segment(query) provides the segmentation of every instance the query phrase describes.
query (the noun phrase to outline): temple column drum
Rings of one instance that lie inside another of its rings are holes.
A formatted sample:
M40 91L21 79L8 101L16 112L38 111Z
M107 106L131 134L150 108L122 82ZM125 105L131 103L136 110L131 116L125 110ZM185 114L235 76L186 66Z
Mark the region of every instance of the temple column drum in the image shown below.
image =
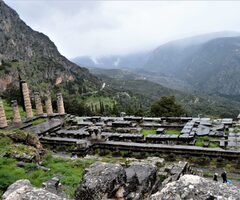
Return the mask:
M36 110L38 115L44 114L43 113L43 109L41 100L39 92L35 92L34 95Z
M33 117L33 115L31 101L29 93L28 84L24 81L22 81L22 90L23 94L24 102L26 113L27 118L29 119Z
M0 97L0 128L6 128L8 126L5 112L2 99Z
M62 94L60 93L58 93L57 96L57 103L58 111L59 115L64 115L65 114L65 110L63 100Z
M12 100L11 103L12 108L13 112L13 123L16 124L20 124L21 122L21 118L19 110L18 104L16 100Z
M51 95L49 91L46 97L45 103L46 107L46 111L48 116L52 116L53 115L53 111L52 104Z

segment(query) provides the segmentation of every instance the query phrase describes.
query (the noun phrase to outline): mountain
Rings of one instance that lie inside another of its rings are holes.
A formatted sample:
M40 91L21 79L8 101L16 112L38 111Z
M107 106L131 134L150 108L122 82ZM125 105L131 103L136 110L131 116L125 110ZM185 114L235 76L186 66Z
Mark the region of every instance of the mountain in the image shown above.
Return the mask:
M20 19L18 14L1 0L0 1L0 92L2 92L13 85L17 85L18 75L19 75L29 83L31 90L36 90L43 91L49 88L67 91L70 87L72 94L80 94L84 91L90 91L97 90L101 85L100 80L94 76L90 74L88 70L73 63L60 54L53 42L44 34L33 30Z
M80 65L88 68L90 67L95 68L114 69L124 69L122 68L130 69L141 68L146 61L147 61L149 54L149 52L141 52L139 53L135 53L124 55L116 55L97 57L86 56L82 56L75 58L73 58L72 61Z
M160 75L164 74L167 76L172 76L189 84L194 88L211 94L215 94L224 96L240 98L240 81L238 77L240 76L240 37L231 37L228 33L228 37L224 37L198 42L188 42L194 39L171 42L161 46L154 51L142 70L147 70L152 73L156 73Z
M162 96L168 96L172 95L176 96L178 101L187 111L189 115L194 116L198 116L198 114L205 116L232 117L236 117L239 112L240 102L239 102L215 95L209 95L205 93L201 92L193 91L190 92L186 91L181 91L168 88L161 85L145 79L139 79L138 75L135 74L126 70L116 69L96 69L91 68L90 71L91 73L95 74L102 79L106 86L105 91L110 91L109 95L113 95L112 90L114 90L115 98L120 104L126 107L130 106L134 110L138 110L140 105L141 109L145 110L145 114L149 112L149 108L151 104Z
M229 38L220 38L212 40L202 45L195 54L191 56L191 58L184 61L184 66L178 76L194 85L194 87L206 92L220 95L231 96L240 96L240 41L240 37L231 37Z
M97 58L89 57L80 57L73 59L73 61L88 68L115 69L125 69L135 74L135 78L139 79L148 80L162 85L169 88L184 91L189 91L200 90L212 94L228 95L238 96L240 92L239 88L233 86L238 83L237 80L234 82L226 77L222 77L221 74L227 74L238 70L237 68L233 69L232 62L228 59L229 64L224 61L228 67L224 68L229 72L219 71L212 65L217 65L222 62L224 57L226 57L225 52L229 56L230 52L222 47L215 43L217 50L211 53L211 57L206 55L210 55L211 48L215 48L211 42L219 38L218 43L228 38L233 38L240 36L240 32L223 31L221 32L217 32L190 37L169 42L160 46L152 52L139 53L122 56L105 56ZM212 69L213 75L215 70L219 75L210 77L209 69ZM205 61L211 63L211 66L203 62ZM211 81L206 86L206 80ZM221 82L221 77L226 81ZM203 69L199 75L199 69ZM232 50L234 52L235 45Z

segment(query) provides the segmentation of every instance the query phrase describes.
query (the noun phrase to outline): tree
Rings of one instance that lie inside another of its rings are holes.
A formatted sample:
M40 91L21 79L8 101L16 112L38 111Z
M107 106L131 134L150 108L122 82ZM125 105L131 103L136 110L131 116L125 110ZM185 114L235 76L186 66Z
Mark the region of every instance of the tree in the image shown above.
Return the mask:
M151 107L151 114L158 117L164 116L168 117L177 116L175 117L180 116L186 113L184 109L183 109L181 105L176 102L175 96L163 96L158 100L153 103Z

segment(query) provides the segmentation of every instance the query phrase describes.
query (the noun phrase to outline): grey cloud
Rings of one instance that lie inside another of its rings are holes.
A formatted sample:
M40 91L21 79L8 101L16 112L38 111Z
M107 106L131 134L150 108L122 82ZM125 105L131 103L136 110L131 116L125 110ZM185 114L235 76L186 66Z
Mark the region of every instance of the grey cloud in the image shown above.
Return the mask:
M240 2L234 1L229 2L225 1L160 1L107 1L55 0L5 0L7 4L14 8L20 15L23 20L34 29L42 32L46 34L54 41L61 53L69 57L74 57L80 55L90 55L95 56L107 54L123 54L146 49L152 49L169 40L203 33L227 30L231 30L240 31L240 11Z

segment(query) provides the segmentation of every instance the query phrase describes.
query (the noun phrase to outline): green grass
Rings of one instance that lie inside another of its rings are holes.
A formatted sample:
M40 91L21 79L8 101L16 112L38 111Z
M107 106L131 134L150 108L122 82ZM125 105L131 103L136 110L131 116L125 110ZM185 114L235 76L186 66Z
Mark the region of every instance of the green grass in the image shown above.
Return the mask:
M209 146L211 148L217 148L219 147L219 143L217 142L211 142L211 140L219 140L219 139L218 137L202 136L196 136L195 139L196 137L197 141L195 144L196 146L203 147L204 145L204 141L210 141Z
M166 134L171 135L179 135L180 134L180 130L178 129L168 129L167 131L166 129Z
M32 163L28 163L27 165L22 168L16 167L17 162L15 159L7 158L0 157L0 195L6 190L9 185L20 179L29 179L32 184L37 187L41 187L43 182L48 180L56 176L60 178L63 186L64 191L71 196L74 196L74 193L77 187L80 183L84 174L85 168L90 167L88 166L94 162L94 160L79 159L73 160L65 158L59 158L53 157L50 155L48 155L43 158L43 166L50 168L50 171L44 171L37 168L36 164Z
M40 118L38 119L37 119L33 121L32 120L32 125L37 125L45 122L49 120L46 118Z
M5 100L3 100L3 103L5 112L7 119L7 120L11 120L13 119L13 115L12 108L10 104L10 103ZM26 118L26 114L22 107L19 105L18 108L19 106L19 111L22 119ZM33 108L33 112L34 116L36 114L36 110L34 109Z
M145 137L149 135L156 134L156 129L145 129L145 128L141 130L141 132Z
M3 103L6 116L8 120L12 120L13 118L12 108L10 104L5 100L3 100ZM20 105L19 107L19 111L22 118L25 118L26 116L26 115L22 107Z
M29 179L34 186L39 187L41 186L43 182L48 180L55 176L59 177L63 185L63 188L66 193L72 196L74 195L74 193L82 178L86 167L93 163L97 159L77 159L75 160L64 158L53 157L51 153L47 153L42 159L43 165L51 170L49 171L44 171L37 168L36 164L32 163L27 164L24 168L20 168L16 166L17 162L16 160L8 157L2 157L5 155L13 155L17 154L20 155L24 154L33 155L36 153L36 149L34 147L25 145L21 143L14 143L8 136L8 134L15 134L19 136L19 138L24 139L28 133L18 130L10 130L6 131L4 130L0 130L0 196L6 190L8 186L14 182L19 179Z
M36 163L29 163L22 168L17 167L17 160L10 158L11 156L16 154L20 155L24 154L33 155L36 153L36 149L34 147L25 145L22 143L17 143L12 141L8 136L8 134L15 134L22 140L27 137L28 133L20 130L0 130L0 197L7 188L11 184L20 179L29 179L32 184L37 187L41 187L42 183L56 176L60 178L64 191L71 196L74 196L74 193L81 181L84 174L86 168L90 166L91 164L97 160L97 158L93 158L87 159L81 158L73 160L69 158L63 158L52 156L51 152L46 153L42 158L43 166L44 166L50 169L50 171L45 171L38 169ZM111 161L111 158L104 158L103 161ZM112 163L117 160L112 159ZM4 157L4 156L8 155L10 157Z
M202 140L197 140L195 144L195 146L202 147L204 146L204 141Z
M209 147L212 148L218 148L219 146L220 145L216 142L210 142Z
M219 140L219 137L205 136L197 136L194 138L201 140Z

